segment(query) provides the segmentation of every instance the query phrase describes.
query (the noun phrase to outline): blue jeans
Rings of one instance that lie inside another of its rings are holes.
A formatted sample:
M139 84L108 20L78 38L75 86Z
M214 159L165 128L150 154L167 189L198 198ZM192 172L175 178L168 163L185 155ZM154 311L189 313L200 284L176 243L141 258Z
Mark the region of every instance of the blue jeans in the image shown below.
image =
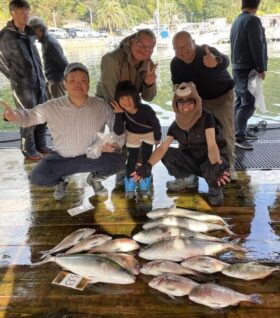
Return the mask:
M66 158L53 151L46 155L35 167L32 171L30 177L31 182L36 185L45 186L53 186L59 183L64 177L77 173L91 172L98 177L107 177L115 174L119 171L125 168L125 162L121 154L115 153L103 153L99 158L95 159L91 159L86 157L86 155L82 155L75 157L70 157Z
M243 141L246 135L247 123L250 117L253 115L255 108L254 104L255 100L254 96L248 91L248 77L251 70L233 70L232 72L235 85L234 89L236 97L234 102L235 120L235 136L237 141Z

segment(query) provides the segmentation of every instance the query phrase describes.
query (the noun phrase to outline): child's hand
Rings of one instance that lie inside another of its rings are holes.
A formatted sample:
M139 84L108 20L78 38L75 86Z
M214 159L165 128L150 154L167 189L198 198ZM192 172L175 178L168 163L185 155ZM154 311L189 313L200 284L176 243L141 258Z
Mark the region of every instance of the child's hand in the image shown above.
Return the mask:
M150 176L151 175L152 165L148 162L143 165L139 167L132 173L131 174L131 178L132 176L135 181L138 181L145 178Z
M122 109L117 101L114 100L110 102L111 106L113 107L114 113L123 113L123 109Z
M230 182L230 173L228 171L224 170L223 174L219 177L217 179L217 185L219 186L223 186Z

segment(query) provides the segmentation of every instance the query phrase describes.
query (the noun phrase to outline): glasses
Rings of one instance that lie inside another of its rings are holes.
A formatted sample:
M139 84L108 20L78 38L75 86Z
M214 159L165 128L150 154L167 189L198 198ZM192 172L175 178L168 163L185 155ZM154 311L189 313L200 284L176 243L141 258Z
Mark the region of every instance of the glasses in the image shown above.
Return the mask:
M177 106L183 106L184 104L186 105L190 105L195 104L195 100L191 98L184 99L180 98L179 100L178 98L176 102Z
M141 49L146 52L152 53L154 48L155 47L150 47L145 45L142 43L141 42L141 41L136 38L135 41L136 45Z

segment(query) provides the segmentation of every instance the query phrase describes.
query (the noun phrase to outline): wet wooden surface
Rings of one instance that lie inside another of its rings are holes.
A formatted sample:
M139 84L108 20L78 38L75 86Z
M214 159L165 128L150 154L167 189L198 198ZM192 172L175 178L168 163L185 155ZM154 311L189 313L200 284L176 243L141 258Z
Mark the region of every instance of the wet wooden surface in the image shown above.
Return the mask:
M228 218L228 223L232 225L232 230L241 237L241 245L248 249L248 253L240 255L231 253L221 254L220 259L230 262L252 260L275 266L280 264L280 245L279 241L280 229L280 171L263 171L239 172L239 182L226 186L224 206L213 209L207 204L207 187L204 181L200 180L199 193L184 192L177 196L166 194L165 182L171 178L160 163L154 170L154 196L152 200L141 201L125 200L123 192L114 189L114 177L109 178L105 183L111 196L105 201L98 201L93 195L92 189L85 182L86 174L74 176L71 180L67 198L61 202L54 202L52 189L29 185L28 174L35 163L24 161L19 150L1 150L0 182L0 317L124 317L189 317L222 317L233 318L280 317L280 272L275 272L266 279L247 282L217 274L209 276L206 280L215 282L240 292L250 294L259 293L264 301L261 305L242 303L237 307L218 311L193 303L186 297L178 298L174 300L156 290L149 288L148 283L152 277L143 275L138 276L135 285L89 284L84 291L77 291L54 285L51 283L60 271L60 267L51 262L34 268L30 264L39 260L40 251L51 248L72 231L82 227L95 227L99 233L104 233L114 236L131 236L140 229L143 223L147 221L146 212L157 207L167 207L175 203L186 208L208 211ZM89 201L95 207L80 215L71 218L66 209ZM142 264L145 260L138 259ZM218 232L212 234L222 235Z

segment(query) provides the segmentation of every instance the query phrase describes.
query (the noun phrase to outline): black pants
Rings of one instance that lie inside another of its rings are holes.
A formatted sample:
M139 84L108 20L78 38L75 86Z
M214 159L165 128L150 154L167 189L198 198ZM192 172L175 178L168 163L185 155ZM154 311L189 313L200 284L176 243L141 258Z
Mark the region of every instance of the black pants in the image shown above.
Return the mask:
M148 144L144 142L143 142L140 148L131 148L127 147L128 155L128 157L126 167L126 173L127 177L131 177L130 176L133 171L135 171L137 162L139 162L139 156L140 154L142 164L144 164L147 162L151 155L153 150L153 145Z
M46 137L47 131L46 124L42 124L40 125L32 126L24 128L20 128L21 142L21 150L24 156L34 155L37 152L47 147ZM13 91L13 95L15 103L18 109L31 109L35 106L44 102L48 99L44 88L39 87L36 89L28 87L21 87Z
M201 163L193 157L187 152L183 152L181 149L175 148L170 147L165 155L162 159L163 163L167 169L170 175L174 176L176 178L184 178L189 176L193 174L204 178L209 186L217 186L216 177L213 171L212 165L208 158ZM222 160L226 163L225 159Z

